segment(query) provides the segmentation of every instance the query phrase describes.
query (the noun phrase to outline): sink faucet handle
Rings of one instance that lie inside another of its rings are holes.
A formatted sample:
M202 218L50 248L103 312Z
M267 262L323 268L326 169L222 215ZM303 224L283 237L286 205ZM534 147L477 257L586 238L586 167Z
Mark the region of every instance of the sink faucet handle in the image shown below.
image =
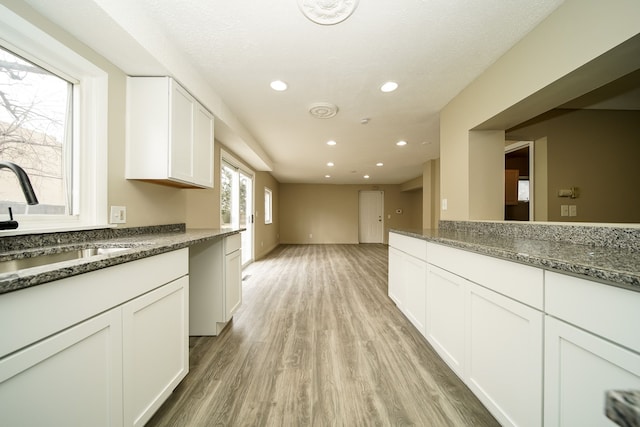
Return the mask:
M13 216L12 209L13 208L9 207L8 208L10 219L9 221L0 221L0 230L2 230L17 229L19 224L18 223L18 222L14 220Z

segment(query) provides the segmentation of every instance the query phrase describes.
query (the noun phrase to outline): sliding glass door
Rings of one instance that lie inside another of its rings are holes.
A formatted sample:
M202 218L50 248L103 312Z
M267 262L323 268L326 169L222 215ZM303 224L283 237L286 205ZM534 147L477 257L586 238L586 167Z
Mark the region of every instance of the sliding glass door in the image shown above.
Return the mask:
M221 227L245 228L246 230L241 233L242 243L242 263L245 265L253 260L253 176L250 172L243 170L235 164L233 159L223 157L221 164L221 187L220 191L221 219Z

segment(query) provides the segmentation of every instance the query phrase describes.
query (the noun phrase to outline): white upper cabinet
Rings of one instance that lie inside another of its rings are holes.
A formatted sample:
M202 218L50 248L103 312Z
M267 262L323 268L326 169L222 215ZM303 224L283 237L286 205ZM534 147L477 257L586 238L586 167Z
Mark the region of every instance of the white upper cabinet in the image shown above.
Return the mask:
M213 188L213 163L214 127L212 114L174 80L168 77L128 77L127 82L126 166L126 178L156 182L167 185L189 188L194 187Z

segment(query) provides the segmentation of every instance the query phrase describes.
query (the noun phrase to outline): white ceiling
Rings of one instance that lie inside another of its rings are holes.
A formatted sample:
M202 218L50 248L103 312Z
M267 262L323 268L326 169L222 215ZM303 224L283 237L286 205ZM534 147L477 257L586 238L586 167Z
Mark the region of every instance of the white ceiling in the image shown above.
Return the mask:
M467 85L561 4L562 0L362 0L352 15L336 25L317 25L302 14L296 0L247 1L242 0L27 0L27 3L131 75L174 74L163 57L178 51L183 69L200 76L219 99L220 105L207 105L215 113L228 110L215 137L239 153L254 152L261 161L248 160L258 169L270 169L279 182L399 184L420 175L425 161L439 157L439 111ZM310 104L327 101L338 106L338 115L329 119L315 119L308 114ZM379 86L387 80L398 81L399 89L392 93L380 93ZM277 78L286 81L290 89L275 93L268 84ZM319 5L331 8L339 0L316 0ZM397 140L407 140L408 146L396 147ZM332 148L325 144L330 138L339 143ZM370 119L367 125L360 124L363 118ZM200 94L186 83L197 98ZM330 161L336 164L331 168L325 165Z

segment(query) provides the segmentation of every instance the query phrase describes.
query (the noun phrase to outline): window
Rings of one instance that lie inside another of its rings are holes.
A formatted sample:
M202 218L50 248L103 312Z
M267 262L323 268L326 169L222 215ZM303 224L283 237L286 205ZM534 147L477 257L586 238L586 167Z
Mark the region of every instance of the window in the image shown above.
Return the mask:
M7 169L0 169L0 219L7 217L7 206L11 206L20 225L19 231L65 230L106 225L107 216L107 116L108 76L104 71L0 4L0 160L16 163L26 171L34 188L39 205L27 205L15 175Z
M266 187L265 188L265 215L264 213L265 219L265 224L271 224L272 222L272 190Z
M529 180L527 179L519 179L518 184L518 201L525 202L529 202L530 197L530 193Z
M73 136L71 129L73 106L73 83L66 80L20 57L5 49L0 48L0 160L17 164L27 173L39 202L37 205L28 205L14 173L7 169L0 169L0 212L6 212L10 206L15 214L35 213L49 215L72 215L76 214L72 191L74 178L71 173L73 164Z

